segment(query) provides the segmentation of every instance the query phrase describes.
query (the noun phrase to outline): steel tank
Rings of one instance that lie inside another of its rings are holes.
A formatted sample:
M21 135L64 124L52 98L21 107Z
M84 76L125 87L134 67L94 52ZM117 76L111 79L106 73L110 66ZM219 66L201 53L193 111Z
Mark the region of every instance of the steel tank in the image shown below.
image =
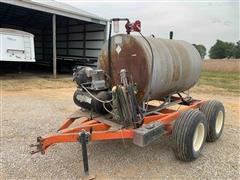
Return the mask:
M140 102L148 98L157 100L163 97L171 94L185 91L191 88L198 80L200 75L202 60L199 53L193 45L184 41L180 40L161 39L161 38L146 37L147 41L141 36L136 36L123 34L119 34L112 37L111 44L112 76L111 81L112 85L120 84L120 70L126 68L129 81L137 84L138 91L137 96L138 101ZM101 50L98 63L98 67L108 72L108 42L106 42Z

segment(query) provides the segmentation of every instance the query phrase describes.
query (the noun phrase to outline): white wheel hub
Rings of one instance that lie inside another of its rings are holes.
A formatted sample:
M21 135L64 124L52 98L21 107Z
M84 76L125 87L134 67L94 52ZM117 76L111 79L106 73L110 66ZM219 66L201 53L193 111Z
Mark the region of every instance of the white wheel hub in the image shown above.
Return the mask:
M220 130L221 131L223 123L223 111L219 111L216 119L215 128L216 134L219 134Z
M205 128L203 123L201 121L197 126L194 133L193 140L193 148L195 152L199 150L201 147L202 146L205 134Z

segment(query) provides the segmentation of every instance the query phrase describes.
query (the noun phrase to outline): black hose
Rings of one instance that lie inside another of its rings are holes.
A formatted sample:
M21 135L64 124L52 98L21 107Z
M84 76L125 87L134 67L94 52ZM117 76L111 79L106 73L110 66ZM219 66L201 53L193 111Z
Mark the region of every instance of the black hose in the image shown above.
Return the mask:
M144 99L148 101L149 99L150 94L151 96L151 90L150 90L152 82L153 74L154 60L154 56L152 47L150 43L145 36L144 37L140 31L139 33L145 40L148 44L151 52L152 57L151 62L152 60L151 69L151 74L150 83L151 81L150 86L148 90L148 94L147 99ZM146 110L147 112L147 109Z
M108 75L110 78L110 83L109 81L110 87L111 89L112 74L112 66L111 51L111 36L112 26L112 22L110 19L109 28L109 32L108 47Z

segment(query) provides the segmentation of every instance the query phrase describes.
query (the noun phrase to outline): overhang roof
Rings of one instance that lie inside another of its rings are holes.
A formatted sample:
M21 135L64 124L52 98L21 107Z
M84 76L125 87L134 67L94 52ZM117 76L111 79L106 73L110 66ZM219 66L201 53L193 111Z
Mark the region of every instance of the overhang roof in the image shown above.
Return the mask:
M52 0L0 0L0 2L17 6L19 6L27 8L45 12L49 13L63 16L81 20L95 23L99 24L103 24L106 25L108 20L96 15L85 11L74 7L70 5Z
M23 31L19 30L12 29L6 28L0 28L0 34L4 34L19 35L24 35L33 36L33 34Z

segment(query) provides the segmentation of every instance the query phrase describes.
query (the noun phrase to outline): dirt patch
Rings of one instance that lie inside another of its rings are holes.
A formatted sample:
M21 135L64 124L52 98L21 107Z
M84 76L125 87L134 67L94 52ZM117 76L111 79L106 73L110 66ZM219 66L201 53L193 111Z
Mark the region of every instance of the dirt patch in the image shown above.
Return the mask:
M240 59L211 59L207 60L204 60L203 63L203 70L208 71L226 72L240 72Z
M1 86L2 90L7 91L18 91L32 89L47 89L70 88L75 86L75 84L73 83L71 75L58 75L58 78L54 79L52 75L44 74L46 75L37 74L39 75L33 74L23 73L25 74L13 74L2 76L0 76Z
M65 118L77 109L72 100L72 96L75 88L72 82L62 82L64 81L41 78L38 84L34 78L29 80L5 80L1 82L2 86L1 93L2 106L1 131L1 179L79 179L82 174L82 161L80 145L77 143L68 143L55 145L49 149L45 155L36 154L32 156L28 153L30 152L29 144L34 143L37 136L55 133L57 128ZM240 107L239 94L235 93L229 93L224 89L205 86L199 86L192 89L191 93L194 98L205 99L216 99L220 101L224 104L226 111L226 118L224 131L222 136L216 143L207 143L201 157L194 162L186 163L176 160L171 149L171 142L168 137L164 137L144 148L137 147L130 141L121 141L123 140L95 142L88 145L89 149L90 173L96 175L96 179L137 179L184 179L188 178L209 179L238 179L240 175L239 161L240 144L239 140L240 136L240 116L239 111Z

